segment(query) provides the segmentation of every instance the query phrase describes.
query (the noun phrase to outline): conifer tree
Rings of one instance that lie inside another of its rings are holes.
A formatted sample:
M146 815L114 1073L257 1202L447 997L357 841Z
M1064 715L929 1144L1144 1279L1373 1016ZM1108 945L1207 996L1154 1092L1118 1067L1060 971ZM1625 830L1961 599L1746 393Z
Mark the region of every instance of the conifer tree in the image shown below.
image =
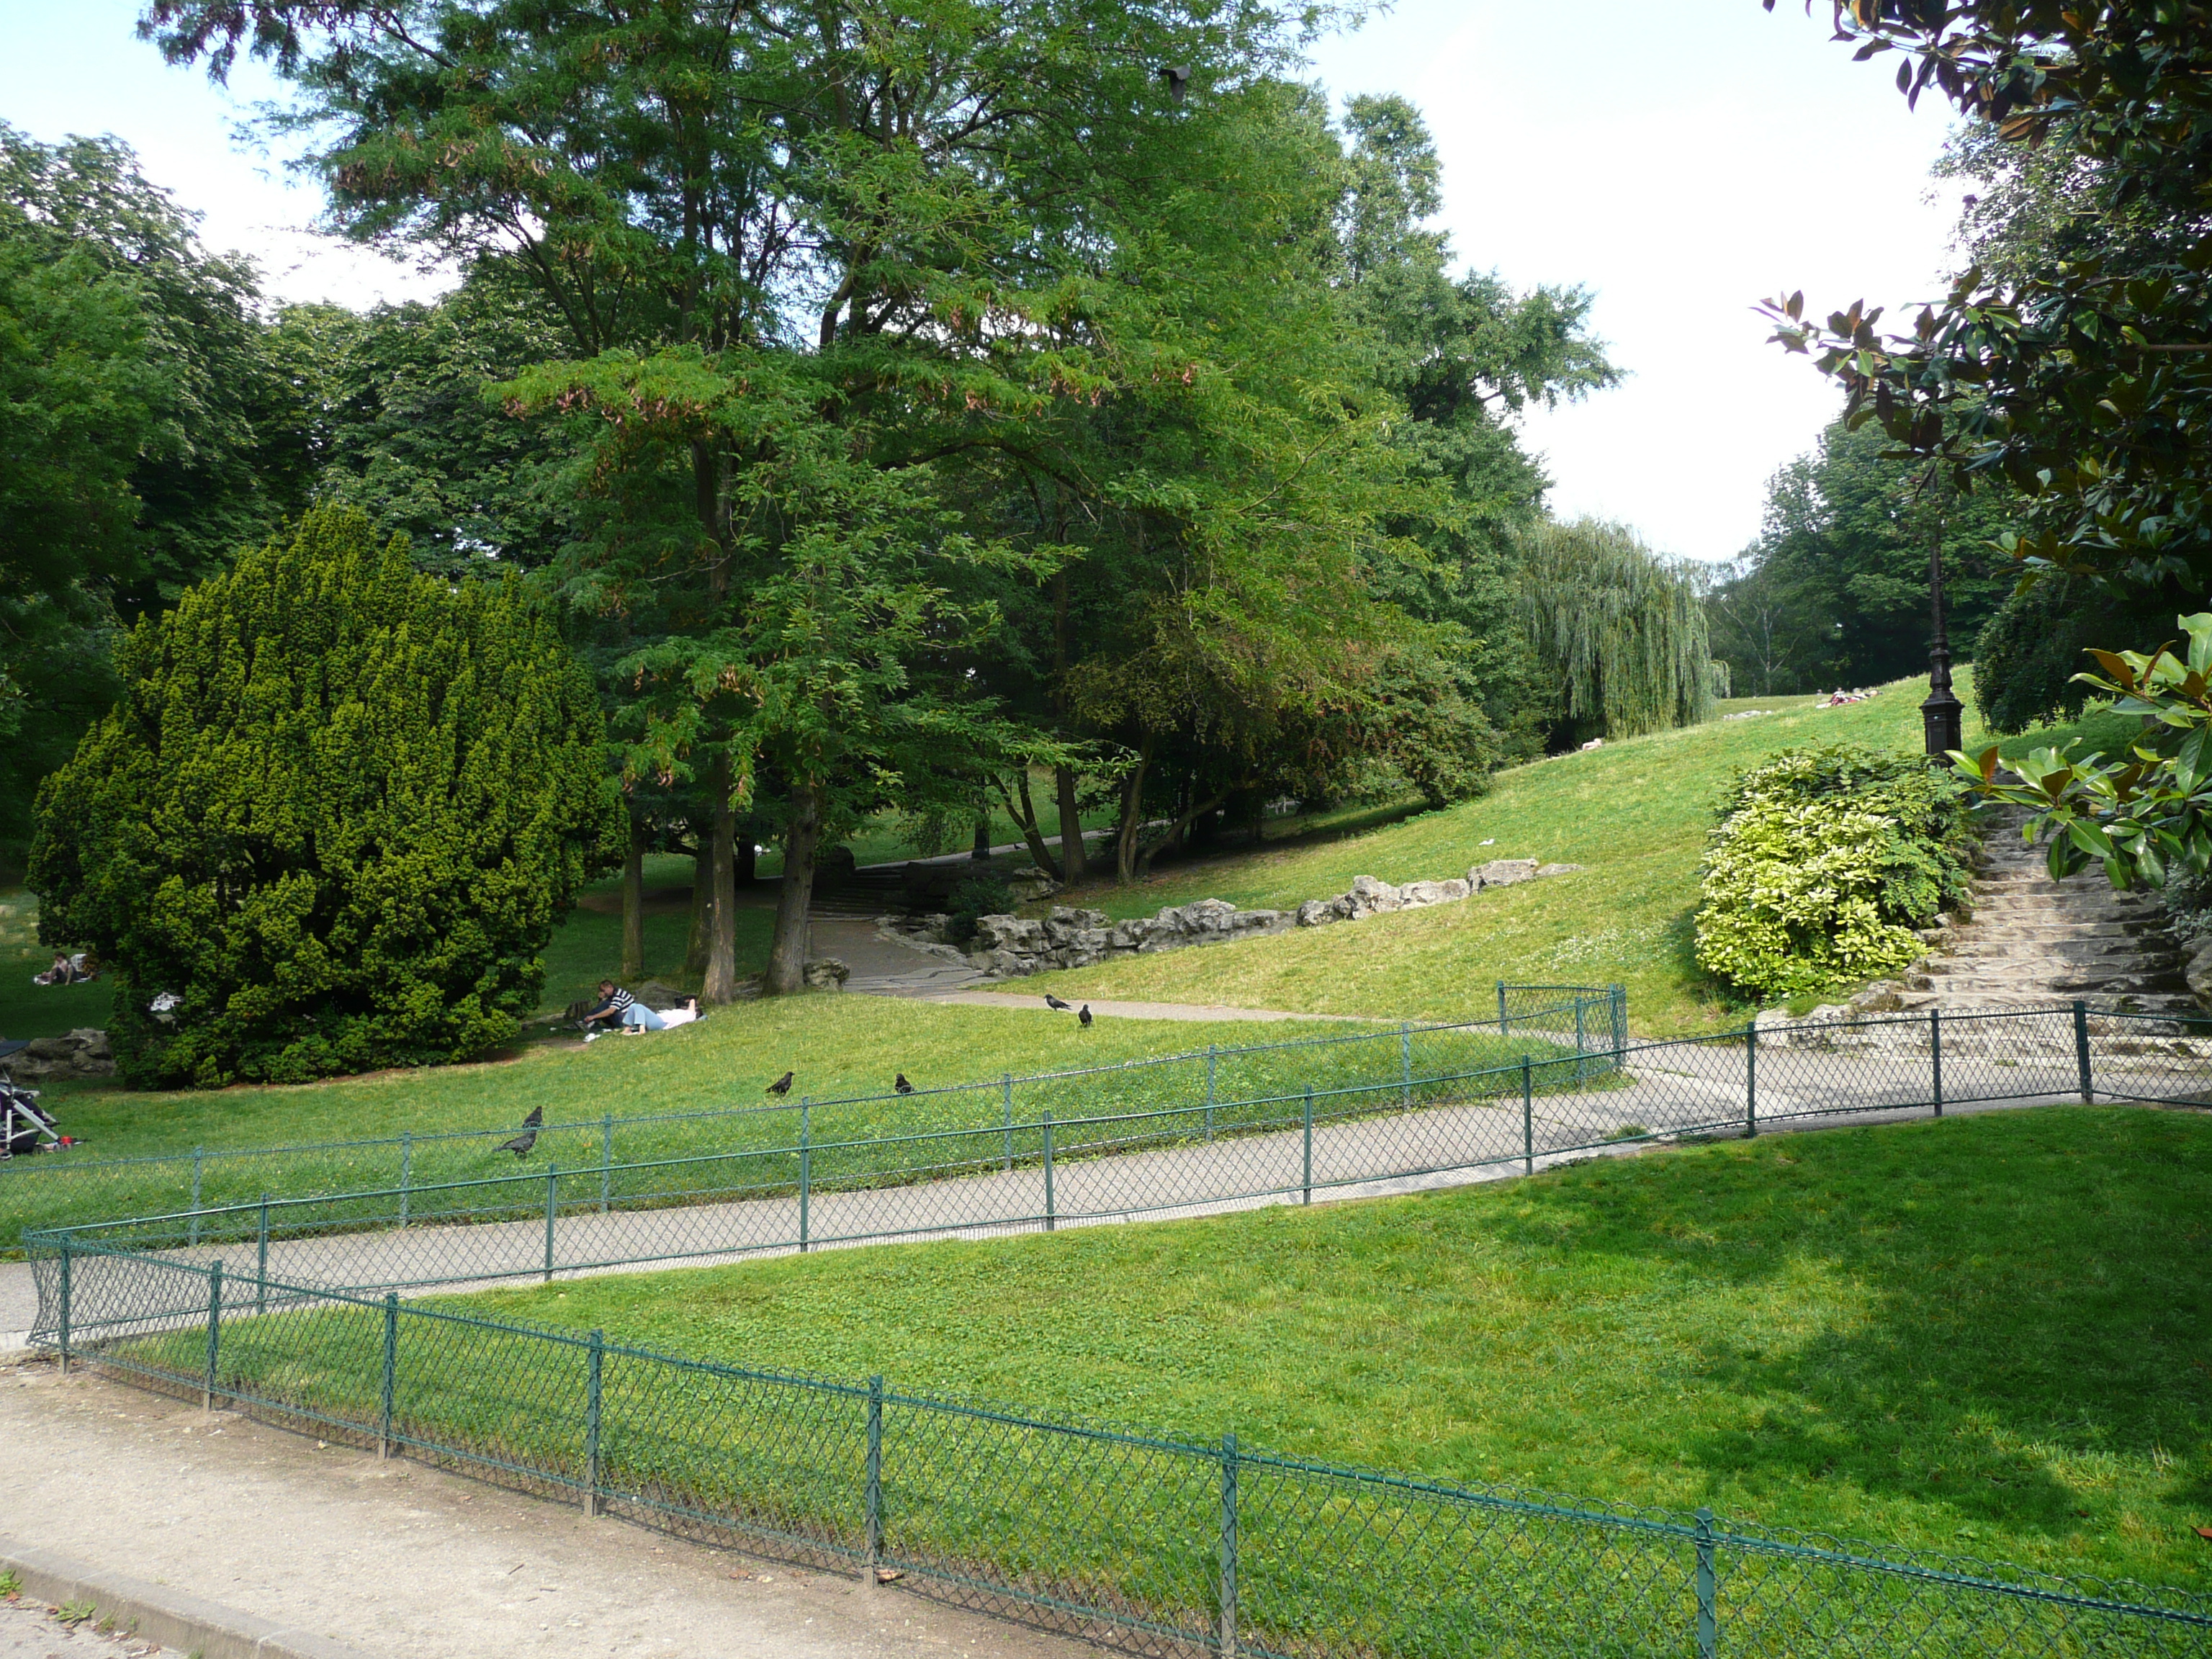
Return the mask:
M287 1082L380 1066L459 1060L510 1039L538 1000L550 930L589 873L619 854L623 823L599 754L604 726L591 679L518 580L457 585L414 570L403 537L378 549L360 512L325 507L135 629L118 654L123 697L41 790L31 872L46 939L94 948L118 970L114 1037L120 1075L137 1087Z

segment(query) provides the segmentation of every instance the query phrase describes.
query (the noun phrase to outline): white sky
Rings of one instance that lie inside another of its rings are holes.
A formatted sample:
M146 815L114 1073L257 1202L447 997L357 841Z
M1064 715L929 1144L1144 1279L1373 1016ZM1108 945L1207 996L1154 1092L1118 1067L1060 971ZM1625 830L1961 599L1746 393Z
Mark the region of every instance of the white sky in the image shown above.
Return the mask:
M1756 0L1406 0L1394 12L1320 48L1316 71L1333 94L1399 91L1427 113L1444 162L1445 218L1462 257L1519 285L1579 283L1596 293L1593 324L1632 379L1580 406L1530 417L1524 435L1555 478L1554 510L1625 520L1662 550L1708 559L1732 556L1757 532L1765 479L1812 442L1837 400L1809 366L1766 344L1754 301L1797 286L1824 312L1863 296L1898 307L1937 291L1954 209L1931 201L1929 168L1942 147L1948 111L1934 99L1910 115L1885 64L1856 64L1828 36L1826 3L1810 17L1792 0L1765 14ZM195 71L170 70L133 34L137 0L0 0L0 117L48 142L70 132L114 133L135 147L148 175L203 215L205 241L254 255L274 297L359 305L435 293L441 280L307 232L319 202L270 158L238 149L232 128L274 84L242 66L228 96Z

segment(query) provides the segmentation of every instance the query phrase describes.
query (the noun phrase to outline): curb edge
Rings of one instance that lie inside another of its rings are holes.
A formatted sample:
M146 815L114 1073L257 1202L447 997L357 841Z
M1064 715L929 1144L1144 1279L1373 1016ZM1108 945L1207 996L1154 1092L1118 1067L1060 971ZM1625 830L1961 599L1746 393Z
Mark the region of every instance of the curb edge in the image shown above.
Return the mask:
M135 1622L135 1636L184 1651L198 1650L206 1659L372 1659L365 1652L327 1638L221 1605L180 1590L94 1568L65 1556L0 1536L0 1569L11 1570L20 1577L25 1595L54 1604L70 1601L91 1601L103 1615Z

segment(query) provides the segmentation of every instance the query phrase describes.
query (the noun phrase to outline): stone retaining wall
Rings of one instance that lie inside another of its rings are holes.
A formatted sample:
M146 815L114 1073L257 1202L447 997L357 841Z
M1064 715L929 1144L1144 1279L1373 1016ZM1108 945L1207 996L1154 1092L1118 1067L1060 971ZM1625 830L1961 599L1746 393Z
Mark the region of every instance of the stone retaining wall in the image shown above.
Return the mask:
M975 938L963 951L949 939L949 916L878 917L879 931L928 953L965 963L994 978L1016 977L1052 969L1085 967L1118 957L1362 919L1369 915L1456 902L1480 890L1570 872L1582 866L1526 860L1496 860L1470 869L1464 877L1394 885L1364 875L1355 878L1350 890L1332 898L1308 901L1294 910L1243 910L1218 898L1163 908L1155 916L1113 921L1096 909L1057 906L1042 920L995 914L978 918Z

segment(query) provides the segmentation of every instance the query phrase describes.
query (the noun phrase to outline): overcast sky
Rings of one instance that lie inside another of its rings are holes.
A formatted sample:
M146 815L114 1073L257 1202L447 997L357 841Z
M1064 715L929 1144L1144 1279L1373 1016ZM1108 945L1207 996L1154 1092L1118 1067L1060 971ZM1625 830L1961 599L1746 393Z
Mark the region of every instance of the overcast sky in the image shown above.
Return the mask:
M1524 435L1554 477L1553 509L1626 520L1662 550L1706 559L1733 556L1757 533L1765 479L1811 443L1836 406L1833 392L1808 366L1766 346L1756 300L1798 287L1825 312L1861 296L1894 306L1933 296L1945 267L1952 199L1931 200L1929 169L1942 147L1947 111L1933 99L1909 114L1882 64L1858 64L1829 40L1825 3L1812 18L1790 0L1767 15L1755 0L1406 0L1391 13L1318 49L1316 72L1334 94L1393 91L1409 96L1431 119L1444 164L1444 216L1462 258L1518 284L1582 283L1595 294L1593 323L1630 380L1580 405L1528 419ZM0 0L0 118L49 142L70 132L113 133L137 148L147 174L203 215L205 240L254 254L274 297L359 305L435 293L440 279L309 234L319 202L270 158L235 146L231 130L275 85L242 66L228 96L196 72L170 70L132 34L137 0Z

